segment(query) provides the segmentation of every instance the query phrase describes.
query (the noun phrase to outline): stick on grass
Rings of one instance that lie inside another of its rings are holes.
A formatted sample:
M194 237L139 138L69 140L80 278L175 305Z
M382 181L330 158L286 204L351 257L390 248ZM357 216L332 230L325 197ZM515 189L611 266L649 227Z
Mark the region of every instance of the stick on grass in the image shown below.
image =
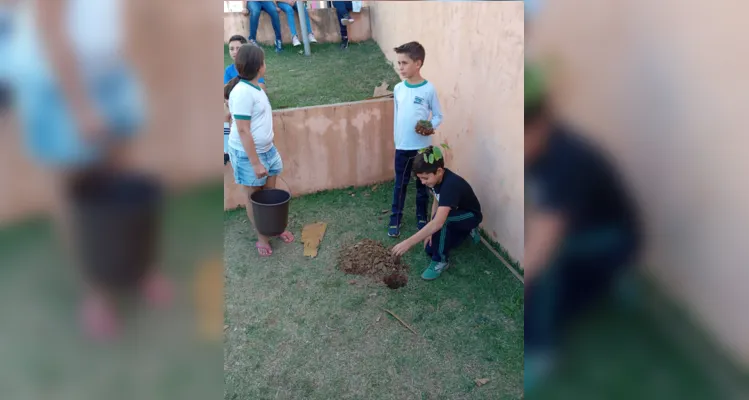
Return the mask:
M418 336L418 333L412 328L407 324L399 317L394 313L391 311L387 309L382 308L382 310L388 313L398 320L400 323L408 329L414 334Z

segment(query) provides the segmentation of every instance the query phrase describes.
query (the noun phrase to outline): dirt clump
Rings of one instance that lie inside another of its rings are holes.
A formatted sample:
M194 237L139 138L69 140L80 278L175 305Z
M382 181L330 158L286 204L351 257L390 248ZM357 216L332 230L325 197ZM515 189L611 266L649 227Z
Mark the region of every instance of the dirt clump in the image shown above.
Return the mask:
M369 239L365 239L357 243L342 250L339 256L339 267L344 273L367 276L382 281L392 289L396 289L405 286L408 280L407 276L408 266L402 262L400 258L392 255L389 249L385 247L382 243Z

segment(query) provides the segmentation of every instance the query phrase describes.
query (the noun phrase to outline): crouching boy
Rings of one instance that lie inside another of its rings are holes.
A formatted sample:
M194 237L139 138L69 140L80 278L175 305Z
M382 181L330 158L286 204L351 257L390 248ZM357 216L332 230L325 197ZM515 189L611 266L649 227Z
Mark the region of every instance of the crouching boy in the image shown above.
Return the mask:
M431 258L431 262L421 276L426 280L435 280L449 267L449 253L471 235L475 239L479 239L477 229L483 218L480 204L470 184L464 179L444 166L444 161L441 157L430 163L425 159L434 151L431 145L424 153L427 157L417 156L413 163L413 172L422 183L429 188L434 198L432 205L431 220L428 224L414 235L395 246L392 251L394 255L401 256L418 243L423 242L426 253Z

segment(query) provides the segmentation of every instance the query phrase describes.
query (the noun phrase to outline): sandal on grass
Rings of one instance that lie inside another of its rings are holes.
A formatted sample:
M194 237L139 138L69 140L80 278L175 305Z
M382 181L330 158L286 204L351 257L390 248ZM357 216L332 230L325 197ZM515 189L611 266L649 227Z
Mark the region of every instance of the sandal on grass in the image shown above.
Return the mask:
M284 243L292 243L295 239L294 235L290 232L288 231L286 231L284 232L278 236Z
M263 257L267 257L271 256L273 252L272 248L268 245L265 245L257 241L256 246L256 247L260 256Z

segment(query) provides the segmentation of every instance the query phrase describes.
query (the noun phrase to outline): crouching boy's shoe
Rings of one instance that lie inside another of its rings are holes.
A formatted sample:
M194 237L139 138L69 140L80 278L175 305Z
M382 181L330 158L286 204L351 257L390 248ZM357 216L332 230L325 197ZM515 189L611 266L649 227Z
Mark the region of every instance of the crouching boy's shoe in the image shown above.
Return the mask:
M444 272L450 265L446 262L441 262L431 261L427 269L421 275L422 279L430 281L439 278L442 272Z

